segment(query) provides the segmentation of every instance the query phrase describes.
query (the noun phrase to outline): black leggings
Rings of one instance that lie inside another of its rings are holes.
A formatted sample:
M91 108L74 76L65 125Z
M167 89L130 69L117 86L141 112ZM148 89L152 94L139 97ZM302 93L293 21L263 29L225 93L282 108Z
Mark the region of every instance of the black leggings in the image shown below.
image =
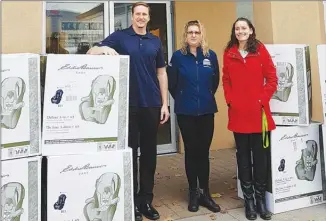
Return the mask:
M206 114L208 115L196 116L177 115L178 124L181 131L182 136L184 144L185 154L185 167L189 185L189 189L194 189L198 187L197 184L197 178L199 181L199 185L201 189L208 190L209 186L209 176L210 170L209 155L209 151L213 135L214 129L214 114Z

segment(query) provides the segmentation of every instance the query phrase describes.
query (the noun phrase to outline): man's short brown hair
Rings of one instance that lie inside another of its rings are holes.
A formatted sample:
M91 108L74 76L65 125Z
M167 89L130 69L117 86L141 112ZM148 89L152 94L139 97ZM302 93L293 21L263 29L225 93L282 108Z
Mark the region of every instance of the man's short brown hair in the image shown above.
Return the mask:
M148 8L148 10L150 15L150 8L148 4L144 2L135 2L132 6L132 15L134 12L135 7L139 6L143 6Z

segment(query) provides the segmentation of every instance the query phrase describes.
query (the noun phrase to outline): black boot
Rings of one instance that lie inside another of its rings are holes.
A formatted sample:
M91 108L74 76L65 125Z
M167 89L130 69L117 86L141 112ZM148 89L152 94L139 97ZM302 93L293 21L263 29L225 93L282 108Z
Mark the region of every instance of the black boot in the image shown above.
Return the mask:
M256 220L257 218L257 214L255 210L254 197L254 193L252 183L248 182L241 182L241 187L245 201L245 215L248 220Z
M191 212L197 212L199 208L199 201L198 203L199 198L199 194L198 189L189 189L189 197L188 210Z
M209 210L215 213L216 213L220 212L221 208L220 210L219 204L218 206L213 199L212 199L208 190L204 190L202 191L201 191L199 199L199 205L200 205L207 208Z
M255 188L255 195L256 201L257 211L260 215L260 217L264 220L271 220L271 213L267 210L266 205L265 193L266 189L266 184L262 184L256 183Z
M152 220L156 220L160 219L160 216L158 212L152 205L153 204L147 203L143 204L140 204L139 210L141 214L147 218L147 219Z
M255 208L254 199L246 199L245 202L245 214L247 219L250 220L256 220L257 218L257 214L255 210Z
M142 221L143 219L142 215L139 210L137 206L135 204L135 221Z

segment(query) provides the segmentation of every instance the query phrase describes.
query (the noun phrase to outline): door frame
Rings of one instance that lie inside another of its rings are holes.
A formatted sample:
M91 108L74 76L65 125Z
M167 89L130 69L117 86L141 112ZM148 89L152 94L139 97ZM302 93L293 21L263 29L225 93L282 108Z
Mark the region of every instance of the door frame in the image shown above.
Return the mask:
M170 115L171 143L167 144L162 144L157 146L157 153L158 155L167 154L177 153L178 151L177 139L176 122L176 117L174 113L174 101L171 95L169 93L168 99L170 110ZM172 56L174 47L173 46L173 37L172 32L173 28L172 17L173 13L172 9L172 5L171 1L146 1L146 3L153 4L165 4L166 6L167 31L167 38L168 46L167 44L168 52L168 59L167 63L169 62ZM109 34L110 34L115 31L114 30L114 4L117 3L133 3L138 2L132 0L126 1L122 1L116 0L118 1L109 1Z

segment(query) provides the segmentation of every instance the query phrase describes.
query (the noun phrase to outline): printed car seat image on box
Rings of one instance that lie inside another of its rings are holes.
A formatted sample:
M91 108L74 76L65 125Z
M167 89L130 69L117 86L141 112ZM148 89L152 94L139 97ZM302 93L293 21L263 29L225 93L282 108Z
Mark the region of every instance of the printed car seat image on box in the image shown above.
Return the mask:
M63 92L63 91L64 90L60 89L56 91L55 95L51 98L51 102L54 104L60 104L62 98Z
M62 210L65 204L65 202L66 198L67 198L65 194L61 194L58 198L57 202L54 203L54 209L57 210Z
M84 214L87 221L112 221L114 217L117 207L117 205L120 199L118 198L121 182L119 175L115 173L104 173L97 179L95 187L96 189L93 197L86 200L86 204L84 208Z
M281 159L280 162L280 166L279 164L278 170L279 172L283 172L285 169L285 159Z
M82 98L82 102L79 108L81 116L83 120L88 121L94 122L99 124L103 124L106 122L111 111L112 103L113 105L114 101L113 97L116 89L116 83L115 79L111 76L107 75L102 75L94 79L91 86L91 90L89 96Z
M284 62L276 62L276 70L278 78L278 84L277 89L273 95L272 98L280 101L285 102L287 101L290 95L292 86L293 86L293 82L292 81L294 73L294 69L292 65L292 64Z
M306 143L307 147L304 149L302 149L302 154L300 159L296 163L295 171L298 179L301 180L313 181L314 179L316 168L317 162L318 164L317 155L318 149L316 141L312 140L307 140Z
M16 128L17 125L20 118L21 112L24 105L23 99L25 94L26 86L24 80L18 77L10 77L4 79L1 84L1 103L0 101L1 109L1 128L12 129Z
M13 182L5 184L1 188L1 221L20 221L20 217L22 213L23 214L24 210L22 207L23 202L25 195L25 190L22 184L14 182Z

